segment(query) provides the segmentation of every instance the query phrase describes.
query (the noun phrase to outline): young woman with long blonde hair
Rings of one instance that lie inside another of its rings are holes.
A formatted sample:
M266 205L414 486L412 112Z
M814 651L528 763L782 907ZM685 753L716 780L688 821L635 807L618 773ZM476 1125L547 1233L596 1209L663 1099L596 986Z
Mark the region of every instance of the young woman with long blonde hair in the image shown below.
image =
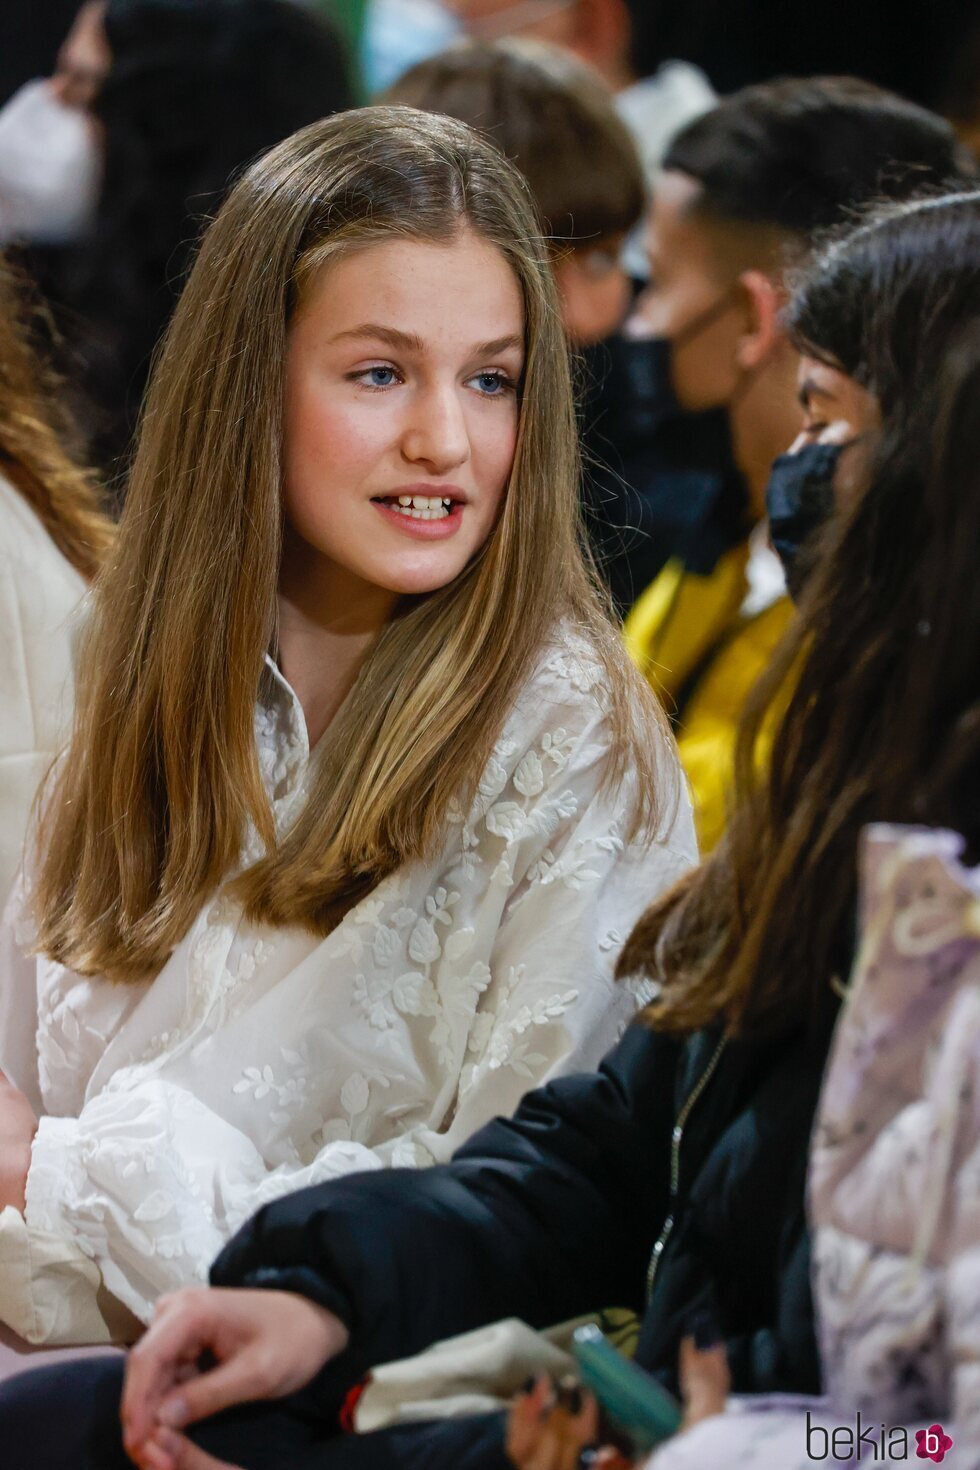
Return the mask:
M57 392L30 346L30 321L24 286L0 256L0 910L5 904L19 863L31 807L38 784L70 729L72 617L111 543L112 531L91 478L74 462L66 447L68 427L59 414Z
M0 1062L10 1077L0 1127L0 1317L35 1340L92 1340L121 1329L107 1303L146 1319L161 1291L202 1279L217 1249L261 1202L347 1171L437 1161L541 1079L595 1064L642 998L612 980L618 950L641 910L695 857L689 809L661 713L625 660L580 548L575 427L566 354L547 255L520 175L463 124L403 109L368 109L312 125L266 155L240 181L209 230L156 367L119 537L86 633L75 735L46 796L19 937L39 958L23 962L11 935L1 977Z

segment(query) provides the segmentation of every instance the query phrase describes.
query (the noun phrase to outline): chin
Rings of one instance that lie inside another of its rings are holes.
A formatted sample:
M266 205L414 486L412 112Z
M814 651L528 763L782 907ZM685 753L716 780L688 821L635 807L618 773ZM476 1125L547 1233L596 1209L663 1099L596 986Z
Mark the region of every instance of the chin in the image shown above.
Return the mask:
M439 591L454 581L459 576L459 570L455 570L450 574L440 576L428 575L430 576L403 577L394 579L385 586L392 592L404 596L422 596Z
M464 568L455 564L450 567L436 568L431 566L418 568L380 569L370 579L378 586L394 594L402 596L420 596L437 591L454 581Z

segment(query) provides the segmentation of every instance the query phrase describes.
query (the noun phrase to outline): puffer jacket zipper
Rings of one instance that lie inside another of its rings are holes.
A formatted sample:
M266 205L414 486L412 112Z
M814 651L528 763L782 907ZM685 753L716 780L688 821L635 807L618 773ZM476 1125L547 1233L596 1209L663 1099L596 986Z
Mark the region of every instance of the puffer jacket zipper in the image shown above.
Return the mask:
M674 1224L679 1184L680 1151L684 1130L690 1114L713 1075L727 1042L727 1037L722 1036L705 1069L685 1101L677 1116L671 1140L670 1191L670 1209L660 1234L652 1250L646 1278L646 1301L650 1300L662 1256Z

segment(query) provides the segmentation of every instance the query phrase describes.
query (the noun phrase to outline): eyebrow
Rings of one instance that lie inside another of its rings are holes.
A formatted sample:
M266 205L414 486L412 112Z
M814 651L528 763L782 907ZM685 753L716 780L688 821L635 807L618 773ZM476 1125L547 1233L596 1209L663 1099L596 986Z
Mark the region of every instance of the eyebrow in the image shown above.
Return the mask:
M403 332L396 328L370 323L365 323L341 332L328 340L330 344L346 340L371 339L384 342L397 349L419 353L425 352L425 343L417 334ZM511 334L475 345L471 350L471 355L475 357L491 356L512 349L524 350L524 343L521 336Z
M805 408L811 398L817 397L825 400L836 401L838 395L828 388L822 387L814 378L806 378L799 387L797 396L801 405Z

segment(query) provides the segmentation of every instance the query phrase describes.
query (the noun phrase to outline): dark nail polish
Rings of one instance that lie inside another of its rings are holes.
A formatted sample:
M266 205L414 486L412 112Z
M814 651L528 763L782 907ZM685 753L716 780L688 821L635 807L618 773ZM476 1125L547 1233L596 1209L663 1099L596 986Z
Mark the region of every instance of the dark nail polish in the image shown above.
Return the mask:
M589 1445L581 1450L578 1461L579 1470L591 1470L598 1458L600 1449L599 1445Z
M688 1325L688 1334L693 1336L696 1348L703 1351L710 1349L720 1344L724 1339L717 1319L714 1313L708 1309L702 1309L692 1315Z
M535 1376L532 1374L524 1381L519 1390L522 1395L530 1394L533 1390L537 1381Z

